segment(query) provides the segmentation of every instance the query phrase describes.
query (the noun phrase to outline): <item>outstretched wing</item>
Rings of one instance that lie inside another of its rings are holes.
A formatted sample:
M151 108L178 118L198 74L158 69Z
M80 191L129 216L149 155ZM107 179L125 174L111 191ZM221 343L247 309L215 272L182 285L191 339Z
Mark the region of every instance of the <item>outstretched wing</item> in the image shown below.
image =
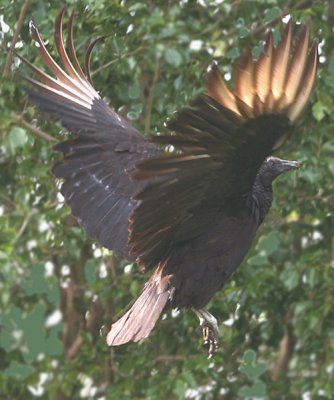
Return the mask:
M64 159L54 167L53 171L56 177L64 180L61 190L66 202L87 233L105 247L114 250L118 256L132 260L136 258L128 252L128 217L138 202L132 197L145 186L143 182L134 182L129 179L137 162L159 154L155 145L149 142L125 120L107 106L90 83L89 74L87 78L79 65L74 48L73 35L74 12L70 17L68 28L69 57L65 49L62 32L63 19L66 7L60 11L55 23L55 42L63 68L54 61L46 49L33 21L30 22L31 35L44 62L55 78L39 69L26 60L22 59L30 68L37 79L26 78L34 88L29 91L29 99L42 110L61 121L62 125L75 134L75 138L56 145L55 149L63 153ZM92 46L85 57L89 59Z
M218 210L236 207L241 198L250 193L257 173L265 158L281 145L291 132L292 125L300 114L308 99L314 82L317 64L317 47L315 42L310 46L310 24L303 26L293 46L292 41L292 27L290 21L285 28L280 43L274 48L272 34L268 34L263 52L257 61L253 61L250 52L240 58L235 69L235 87L233 92L229 90L216 65L213 65L207 76L206 94L197 98L193 104L179 113L168 125L174 133L169 136L157 136L155 142L170 144L181 150L181 154L151 159L141 162L134 173L136 179L149 180L149 184L138 194L139 205L130 216L130 238L131 252L137 255L142 263L149 268L168 256L171 248L175 249L190 238L205 232L205 225Z

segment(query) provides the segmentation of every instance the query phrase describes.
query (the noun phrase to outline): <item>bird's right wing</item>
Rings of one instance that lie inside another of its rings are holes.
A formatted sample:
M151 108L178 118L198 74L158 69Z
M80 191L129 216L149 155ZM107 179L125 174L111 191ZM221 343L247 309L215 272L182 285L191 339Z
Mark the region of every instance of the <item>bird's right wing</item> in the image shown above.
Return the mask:
M310 45L310 24L301 26L296 40L292 43L292 26L290 21L285 28L280 42L274 47L272 32L268 34L263 52L255 62L250 51L240 59L235 69L235 84L232 92L214 64L207 76L206 94L200 96L189 106L180 111L168 126L173 132L169 135L153 137L154 141L171 145L180 150L179 154L145 160L138 165L134 173L137 179L147 179L148 183L138 195L140 202L130 217L130 239L131 249L143 264L149 267L170 256L171 252L194 237L202 237L204 241L211 240L209 224L214 224L215 218L242 212L237 207L245 208L243 199L251 195L256 176L264 160L283 144L290 134L294 123L306 104L314 83L318 61L316 41Z
M74 12L71 16L68 25L68 37L69 57L64 46L62 31L63 19L66 7L60 11L55 23L55 42L63 67L59 66L49 54L40 36L34 21L30 22L31 35L44 62L55 78L39 69L26 60L21 58L30 68L37 79L26 78L33 87L29 91L29 99L40 109L61 122L66 129L76 135L73 139L57 144L54 149L63 153L64 159L54 166L53 171L56 177L64 180L61 190L66 202L71 208L73 214L88 234L106 248L114 250L117 255L128 260L135 260L134 256L128 253L128 216L137 204L133 197L146 183L130 180L136 162L160 154L155 145L149 142L134 128L107 105L91 85L88 71L84 74L77 60L73 42L73 32ZM90 57L91 46L85 59Z

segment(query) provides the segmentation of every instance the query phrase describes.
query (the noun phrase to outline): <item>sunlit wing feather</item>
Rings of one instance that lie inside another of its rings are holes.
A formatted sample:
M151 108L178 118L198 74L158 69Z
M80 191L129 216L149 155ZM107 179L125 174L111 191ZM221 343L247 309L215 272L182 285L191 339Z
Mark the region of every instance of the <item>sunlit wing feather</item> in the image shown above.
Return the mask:
M29 93L29 99L42 110L61 121L66 128L77 135L75 139L55 145L55 149L64 154L64 159L53 168L55 176L64 180L61 190L73 213L89 235L96 239L100 244L115 251L117 255L132 260L136 258L128 252L128 217L138 202L132 198L145 184L141 182L134 182L129 178L137 162L153 155L157 155L160 152L126 121L105 104L92 86L89 75L89 61L93 45L89 46L86 56L85 68L87 77L84 73L79 64L74 47L73 35L74 13L70 17L68 27L68 40L69 56L64 46L63 29L63 20L66 9L63 6L55 22L55 43L63 68L56 63L47 50L33 20L30 21L30 31L38 51L44 62L54 76L49 75L26 60L20 57L23 62L30 68L36 78L26 78L33 88Z
M130 217L130 239L131 251L136 254L144 264L150 266L163 257L168 257L171 242L174 247L198 231L201 220L198 215L217 209L223 210L238 202L240 198L250 193L257 173L265 158L281 145L291 133L293 124L302 111L309 97L314 83L317 64L317 47L315 42L310 47L310 24L302 27L293 47L291 20L285 28L278 45L274 48L272 32L268 32L263 52L257 60L253 61L250 50L237 61L235 69L235 83L234 90L229 89L216 64L212 64L207 76L206 93L195 100L191 105L180 112L167 124L174 134L153 138L156 142L173 145L184 153L148 160L139 164L133 175L135 179L153 180L136 196L141 202Z
M293 49L291 45L292 35L292 21L290 20L286 26L278 45L274 48L272 33L268 33L263 52L259 57L257 61L253 61L249 52L240 58L236 65L235 77L235 90L231 91L218 71L217 66L208 74L206 88L207 94L223 106L240 115L246 120L251 117L255 117L267 113L273 113L287 115L292 123L297 119L306 103L314 83L318 59L316 42L310 46L310 22L301 28ZM249 107L246 114L243 109L240 100Z

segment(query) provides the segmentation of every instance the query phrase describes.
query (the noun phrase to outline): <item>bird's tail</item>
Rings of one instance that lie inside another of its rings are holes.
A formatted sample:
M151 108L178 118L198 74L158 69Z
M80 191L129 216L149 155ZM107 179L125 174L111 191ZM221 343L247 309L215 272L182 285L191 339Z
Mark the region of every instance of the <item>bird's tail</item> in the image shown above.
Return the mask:
M107 344L110 346L115 346L124 344L130 341L136 342L144 338L148 337L168 302L172 299L174 289L170 284L169 276L162 277L160 272L158 269L146 284L141 294L130 309L117 321L112 326L106 338Z

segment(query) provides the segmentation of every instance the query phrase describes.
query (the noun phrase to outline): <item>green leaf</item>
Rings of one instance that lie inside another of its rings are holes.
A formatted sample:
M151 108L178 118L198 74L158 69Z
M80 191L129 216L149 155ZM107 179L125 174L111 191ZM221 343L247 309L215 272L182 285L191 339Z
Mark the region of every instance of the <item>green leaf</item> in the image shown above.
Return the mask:
M97 279L97 275L96 277L97 271L97 266L95 261L91 259L87 261L84 267L84 272L86 281L89 286L95 283Z
M318 282L318 279L317 272L316 268L312 267L305 271L306 280L310 287L313 288L315 287Z
M247 259L247 263L250 265L253 265L259 267L267 264L268 263L268 259L266 255L260 254L256 254L256 255Z
M175 26L171 25L163 28L160 33L160 37L163 38L167 38L173 36L175 34L176 30Z
M261 399L265 399L267 394L266 386L264 383L260 382L255 382L251 387L249 386L243 387L239 390L239 394L247 398L260 400Z
M251 364L255 362L256 360L256 352L253 350L246 350L243 357L243 362L246 364Z
M117 37L113 37L111 42L112 48L113 49L115 54L118 55L120 55L123 44L121 39Z
M321 121L325 116L326 114L331 115L333 107L333 101L332 97L328 95L329 94L325 92L321 92L319 95L318 101L314 104L312 108L312 112L314 117L317 121Z
M14 306L12 306L10 310L7 314L0 314L0 347L4 349L4 350L8 352L15 348L17 340L12 333L17 329L18 329L18 325L21 320L21 310Z
M331 160L328 164L328 168L332 175L334 175L334 160Z
M182 57L181 55L176 49L172 48L168 48L166 49L165 50L164 55L166 62L174 66L174 67L178 67L181 65L182 61Z
M143 3L139 2L136 3L130 6L128 10L131 11L137 11L142 10L147 8L147 5Z
M330 86L334 87L334 61L332 60L331 60L328 67L328 74L325 80L326 84L329 86Z
M295 315L303 315L307 313L309 309L312 309L312 302L307 300L303 301L301 301L296 304L295 307Z
M135 83L136 84L131 85L129 88L128 92L129 98L133 99L137 99L138 98L140 93L140 89L139 85Z
M320 101L319 101L312 105L312 112L315 119L319 122L325 117L327 111L327 107Z
M263 251L268 256L269 256L273 253L279 248L280 242L280 241L276 232L274 230L265 236L262 236L259 241L256 247L259 251Z
M174 81L174 88L177 90L179 90L182 84L182 76L178 76Z
M254 59L258 59L260 55L263 51L263 46L255 46L252 50L252 56Z
M60 301L60 295L59 286L58 286L55 278L54 277L50 277L52 278L48 280L48 285L47 298L49 302L55 305L58 305Z
M182 378L183 378L185 382L187 382L190 387L196 387L196 381L194 377L194 376L190 370L183 369L185 370L182 371Z
M238 57L240 56L240 52L238 48L233 48L229 50L226 55L229 59L233 61Z
M63 325L61 324L57 324L59 325L56 325L50 329L49 335L46 341L45 349L48 354L52 356L59 356L63 354L63 344L61 340L60 339L60 335L63 329Z
M175 383L175 385L174 390L173 390L176 395L178 399L184 399L185 394L186 392L187 386L185 382L180 379L177 379Z
M281 280L287 288L287 289L292 290L297 287L300 280L300 272L294 269L286 269L281 273L280 278Z
M25 129L18 127L13 127L9 133L8 136L5 141L5 144L12 155L16 154L17 150L22 147L27 143L28 139L27 134Z
M48 293L48 286L45 277L45 273L44 266L41 264L37 264L32 267L31 274L27 281L22 283L22 287L28 295L39 294Z
M16 361L11 361L10 365L7 367L3 373L7 376L13 378L21 380L23 380L27 378L32 374L33 374L35 370L32 366L28 365L21 364Z
M244 354L243 361L243 365L240 366L239 370L246 375L249 379L254 380L256 379L264 373L267 369L267 365L264 363L256 363L256 360L257 356L255 351L253 350L247 350Z
M251 365L246 365L242 366L239 368L240 372L244 373L248 378L253 380L256 379L262 375L267 369L267 365L264 363L260 363L253 366Z
M15 338L13 336L11 331L7 331L2 325L2 327L0 331L0 347L4 349L4 350L8 352L12 350L15 346L16 342Z
M276 31L273 31L273 42L275 47L277 46L281 38L280 32L278 30L274 30Z
M24 355L24 359L28 362L32 362L36 357L39 353L43 353L45 350L45 329L44 325L45 317L45 304L36 304L32 311L22 320L21 328L23 329L24 333L23 337L27 345L27 349Z
M265 16L264 21L265 23L269 23L276 19L276 18L280 17L281 13L281 12L280 8L276 7L271 8L273 9L268 10Z
M244 37L248 36L249 32L249 29L248 29L244 27L242 27L239 32L239 36L240 38L244 38Z

